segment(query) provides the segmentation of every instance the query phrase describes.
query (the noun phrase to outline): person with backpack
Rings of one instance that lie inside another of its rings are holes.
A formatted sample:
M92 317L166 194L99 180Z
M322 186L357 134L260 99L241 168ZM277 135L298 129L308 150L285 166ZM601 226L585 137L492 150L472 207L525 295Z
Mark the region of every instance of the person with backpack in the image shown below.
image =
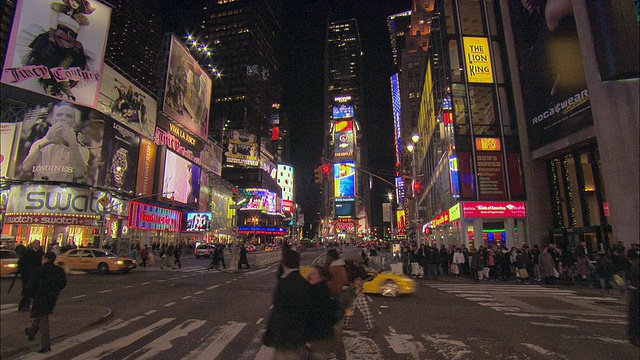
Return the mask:
M363 284L367 279L366 271L360 262L356 260L347 260L345 263L345 267L350 284L354 293L354 297L349 308L346 310L343 322L343 329L348 330L352 329L350 323L356 309L358 309L364 318L365 326L368 331L374 330L375 326L373 316L363 290Z

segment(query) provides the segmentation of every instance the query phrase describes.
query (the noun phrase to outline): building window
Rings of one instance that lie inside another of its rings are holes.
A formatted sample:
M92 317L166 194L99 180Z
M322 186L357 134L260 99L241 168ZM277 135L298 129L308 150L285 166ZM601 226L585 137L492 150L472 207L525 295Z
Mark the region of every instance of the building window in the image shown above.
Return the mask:
M460 17L461 33L468 35L485 35L486 33L484 29L481 4L479 0L469 0L465 1L457 1Z

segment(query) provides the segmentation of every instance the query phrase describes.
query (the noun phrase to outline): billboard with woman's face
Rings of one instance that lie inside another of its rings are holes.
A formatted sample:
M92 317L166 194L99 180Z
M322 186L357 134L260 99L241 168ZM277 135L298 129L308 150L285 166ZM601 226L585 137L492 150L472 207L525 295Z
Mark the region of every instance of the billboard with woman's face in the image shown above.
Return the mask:
M30 91L95 108L97 103L107 36L110 22L111 8L97 1L91 0L63 0L57 1L23 0L17 2L16 10L1 78L2 83L13 85Z
M195 206L198 204L198 200L200 193L200 176L201 170L199 166L189 161L177 154L165 148L163 168L162 184L161 188L164 198Z

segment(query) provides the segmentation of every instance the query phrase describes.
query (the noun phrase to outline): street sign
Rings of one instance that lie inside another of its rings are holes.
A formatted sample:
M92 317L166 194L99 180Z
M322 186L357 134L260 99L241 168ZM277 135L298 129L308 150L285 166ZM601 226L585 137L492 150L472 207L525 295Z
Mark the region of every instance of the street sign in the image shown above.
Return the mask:
M239 231L237 227L233 227L232 229L231 227L231 235L233 236L237 236L239 233Z
M104 196L98 200L98 203L101 205L104 209L111 201L108 197Z
M106 221L104 220L96 220L96 225L105 225L106 223Z
M412 218L411 223L420 223L426 221L423 219L417 218L419 219L413 219Z

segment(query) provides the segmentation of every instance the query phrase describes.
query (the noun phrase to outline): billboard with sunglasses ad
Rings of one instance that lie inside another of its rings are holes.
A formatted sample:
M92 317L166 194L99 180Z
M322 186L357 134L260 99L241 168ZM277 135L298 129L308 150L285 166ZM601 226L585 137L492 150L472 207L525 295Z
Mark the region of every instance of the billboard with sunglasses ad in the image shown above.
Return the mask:
M111 8L101 2L92 0L62 0L56 1L22 0L17 2L1 79L2 83L16 86L37 93L95 108L97 104L107 37L110 23Z

